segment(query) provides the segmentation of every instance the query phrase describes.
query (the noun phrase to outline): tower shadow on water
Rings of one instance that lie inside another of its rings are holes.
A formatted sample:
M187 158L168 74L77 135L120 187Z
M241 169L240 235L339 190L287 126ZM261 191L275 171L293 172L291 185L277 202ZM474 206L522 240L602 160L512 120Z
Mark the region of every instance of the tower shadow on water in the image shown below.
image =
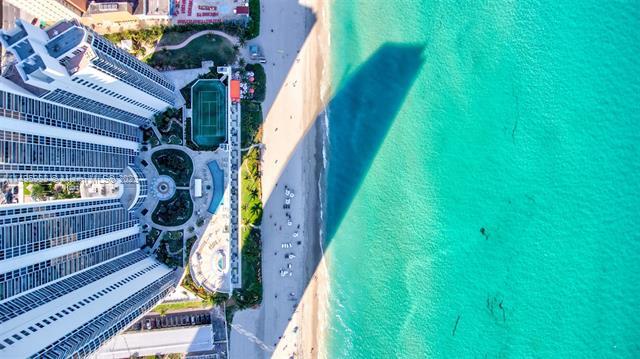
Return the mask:
M347 211L388 132L424 61L423 55L424 45L386 43L352 73L339 88L327 107L330 123L327 178L326 243L330 244Z

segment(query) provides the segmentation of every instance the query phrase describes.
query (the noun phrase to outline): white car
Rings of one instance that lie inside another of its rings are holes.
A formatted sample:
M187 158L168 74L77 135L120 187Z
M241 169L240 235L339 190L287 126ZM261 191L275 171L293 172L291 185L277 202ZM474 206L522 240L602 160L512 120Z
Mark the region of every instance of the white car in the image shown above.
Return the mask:
M289 242L290 243L283 243L281 246L281 248L285 249L287 248L291 248L292 246L293 245Z

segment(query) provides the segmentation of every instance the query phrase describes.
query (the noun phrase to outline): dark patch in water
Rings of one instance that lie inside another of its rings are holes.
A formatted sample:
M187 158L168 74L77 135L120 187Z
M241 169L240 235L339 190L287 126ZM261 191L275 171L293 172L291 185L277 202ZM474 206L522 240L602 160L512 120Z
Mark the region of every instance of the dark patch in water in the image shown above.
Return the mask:
M452 332L452 336L455 336L456 332L461 316L460 314L458 315L453 328Z
M488 240L489 239L489 235L485 227L481 227L480 230L481 235L486 239L484 240Z
M489 313L494 320L498 322L502 321L502 323L506 323L506 313L504 305L504 300L501 294L497 293L494 295L488 295L486 301L486 306Z

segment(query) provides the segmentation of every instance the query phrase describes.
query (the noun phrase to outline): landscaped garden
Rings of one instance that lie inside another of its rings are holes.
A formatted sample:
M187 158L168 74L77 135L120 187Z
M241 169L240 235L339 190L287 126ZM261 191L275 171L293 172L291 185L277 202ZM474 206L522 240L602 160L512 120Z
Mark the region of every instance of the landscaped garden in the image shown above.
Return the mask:
M254 89L253 95L251 99L260 102L264 101L266 92L266 74L264 68L261 64L247 64L245 67L245 71L248 72L253 73L253 80L251 84Z
M249 81L251 86L254 90L253 94L248 94L241 102L242 107L241 120L241 147L248 147L249 145L261 142L261 129L263 118L261 102L265 100L266 86L266 75L263 67L259 64L249 64L245 66L243 75L245 79Z
M191 176L193 172L193 163L189 155L183 151L175 149L164 149L154 152L152 155L152 160L160 175L168 175L173 179L178 187L185 187L189 186Z
M155 147L160 145L161 143L159 139L156 135L152 128L145 128L143 132L143 143L146 144L150 145L151 148Z
M80 183L78 182L72 182L68 181L66 182L24 182L23 188L25 196L30 196L32 200L37 201L51 200L72 199L81 197L80 190L79 191Z
M183 131L181 122L182 120L182 109L170 108L164 112L157 114L154 118L154 122L160 133L161 134L163 143L180 145L182 143Z
M173 197L165 201L159 201L152 215L153 222L159 225L168 226L178 226L187 222L193 213L193 203L190 195L190 191L188 190L177 190Z
M181 286L203 299L208 303L215 304L217 305L226 302L229 298L228 294L220 293L210 293L202 287L196 284L193 280L190 274L190 270L188 265L185 265L185 273L183 281L181 282Z
M250 20L242 36L243 39L252 39L260 35L260 0L249 0L250 14Z
M161 232L160 230L156 228L152 228L146 236L146 245L151 248L152 247L159 236Z
M193 301L179 302L174 302L162 303L158 305L152 309L153 312L158 313L162 315L172 311L182 311L188 309L206 309L211 307L211 304L206 301L197 300Z
M260 303L262 296L261 259L261 235L260 230L256 227L260 225L262 217L261 186L259 149L253 147L244 157L241 170L242 178L241 184L242 188L241 206L243 225L241 229L242 253L242 289L237 290L234 294L234 299L240 309L251 307Z
M157 259L171 267L183 266L183 231L168 231L163 234L160 244L156 252Z
M253 144L261 142L261 128L263 120L261 104L259 102L255 102L248 100L242 100L241 103L242 108L241 117L241 147L247 147Z
M258 148L251 148L244 157L241 167L241 184L242 188L241 192L242 196L241 201L241 214L244 225L260 225L262 217L261 186L260 175L260 161L259 156L260 152Z
M201 67L201 61L212 60L217 67L234 63L237 51L232 43L227 39L217 35L209 34L197 38L188 43L185 47L175 50L163 50L157 51L150 57L146 60L147 64L155 67L164 68L168 67L176 69L182 69L197 68Z
M194 33L205 30L219 30L231 35L236 36L243 37L246 28L239 24L231 23L213 23L209 24L192 24L168 26L162 25L146 27L139 30L127 30L123 32L104 34L104 37L116 44L123 40L132 40L134 48L154 46L158 44L163 45L174 45L179 43Z

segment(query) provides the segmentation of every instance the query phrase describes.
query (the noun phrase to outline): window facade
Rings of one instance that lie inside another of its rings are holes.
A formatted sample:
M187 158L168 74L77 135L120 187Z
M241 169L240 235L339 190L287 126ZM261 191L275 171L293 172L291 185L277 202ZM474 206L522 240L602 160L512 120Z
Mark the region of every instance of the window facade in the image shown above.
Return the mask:
M0 324L74 291L138 262L146 258L146 254L140 249L125 256L115 259L51 284L47 286L9 300L0 305Z
M138 142L142 139L142 133L138 126L134 125L129 125L118 121L114 121L104 117L72 109L36 99L15 94L0 90L0 116L2 116L50 126L120 139Z
M99 201L77 201L54 206L36 206L28 208L28 212L23 214L8 216L0 216L0 260L6 259L49 248L101 235L131 227L137 223L123 207L118 198Z
M11 178L21 178L30 177L47 178L54 175L63 178L85 178L89 175L94 175L100 177L114 176L120 174L125 167L135 159L136 151L129 149L92 143L75 141L45 136L41 136L0 130L0 177Z
M145 117L95 101L88 98L71 93L60 89L57 89L45 95L44 98L50 101L77 108L94 113L98 113L108 117L131 123L139 126L143 124L148 120Z
M141 247L143 245L140 235L136 234L79 251L70 253L63 256L48 260L5 273L0 273L0 301L19 294L25 291L39 287L53 281L126 253Z
M152 308L173 289L174 273L170 272L141 290L133 294L126 299L118 303L82 326L69 333L58 340L29 358L87 357L92 353L103 343L110 339L134 320L141 315Z

